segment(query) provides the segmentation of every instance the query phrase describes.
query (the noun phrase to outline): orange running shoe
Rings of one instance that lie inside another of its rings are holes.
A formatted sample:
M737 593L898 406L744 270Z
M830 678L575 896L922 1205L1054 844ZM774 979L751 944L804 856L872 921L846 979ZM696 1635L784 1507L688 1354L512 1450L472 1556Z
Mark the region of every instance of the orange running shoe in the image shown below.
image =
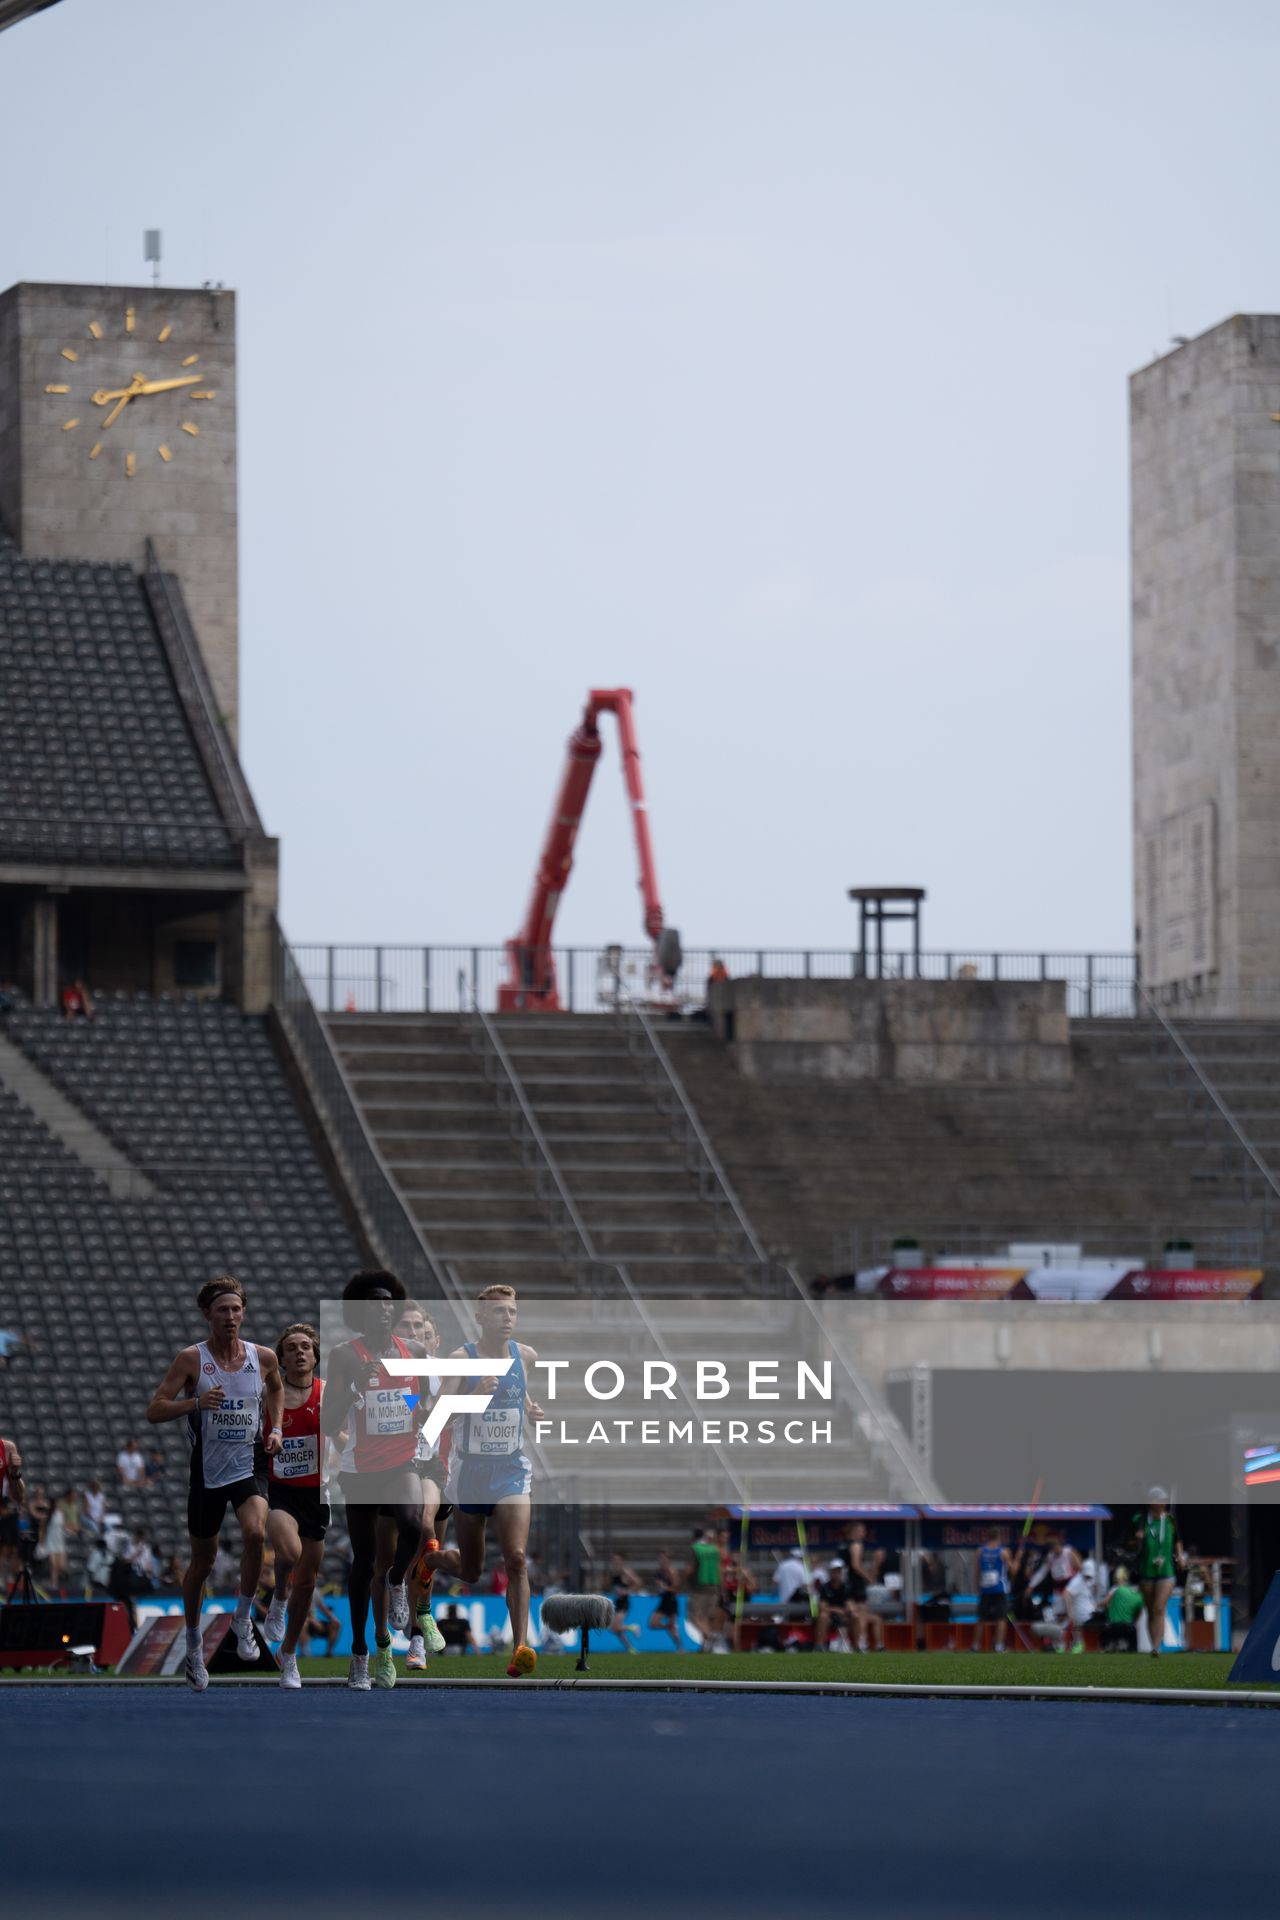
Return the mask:
M507 1677L518 1678L532 1674L537 1665L537 1655L531 1648L523 1643L515 1648L511 1662L507 1669Z

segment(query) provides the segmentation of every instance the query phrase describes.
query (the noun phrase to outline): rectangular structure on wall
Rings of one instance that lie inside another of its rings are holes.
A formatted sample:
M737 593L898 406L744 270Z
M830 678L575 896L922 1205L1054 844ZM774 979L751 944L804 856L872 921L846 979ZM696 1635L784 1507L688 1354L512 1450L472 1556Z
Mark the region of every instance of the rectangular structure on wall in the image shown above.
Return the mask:
M1142 965L1144 984L1155 987L1203 983L1217 971L1216 911L1216 844L1214 804L1209 803L1165 820L1142 844L1144 900Z

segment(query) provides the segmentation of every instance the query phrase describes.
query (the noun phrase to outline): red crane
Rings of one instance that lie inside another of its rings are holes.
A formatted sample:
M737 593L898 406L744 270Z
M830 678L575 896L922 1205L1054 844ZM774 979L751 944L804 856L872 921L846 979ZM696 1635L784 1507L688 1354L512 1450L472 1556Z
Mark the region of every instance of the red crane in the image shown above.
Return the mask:
M576 839L603 744L598 723L600 714L611 711L617 718L623 758L623 776L631 808L644 906L644 930L653 944L652 970L669 988L681 963L680 937L674 928L665 927L658 891L634 722L631 689L591 690L581 722L569 739L567 762L555 800L530 898L519 933L506 943L508 972L498 991L499 1011L559 1011L560 1005L552 943L554 919L570 875Z

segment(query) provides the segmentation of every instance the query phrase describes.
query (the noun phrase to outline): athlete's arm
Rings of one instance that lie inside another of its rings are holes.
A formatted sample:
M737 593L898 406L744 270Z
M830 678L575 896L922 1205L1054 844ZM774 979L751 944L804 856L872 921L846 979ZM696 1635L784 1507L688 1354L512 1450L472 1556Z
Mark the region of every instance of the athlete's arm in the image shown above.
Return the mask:
M258 1351L263 1380L269 1426L263 1445L267 1456L278 1454L283 1448L282 1423L284 1400L284 1383L277 1356L273 1349L259 1346Z
M148 1405L145 1418L153 1425L188 1416L199 1409L218 1405L225 1396L221 1385L216 1383L202 1393L197 1392L198 1380L198 1355L196 1346L188 1346L178 1353Z
M326 1386L321 1408L321 1430L326 1436L334 1437L344 1428L355 1398L357 1357L350 1345L335 1348L330 1356Z
M530 1377L537 1358L535 1350L517 1341L517 1348L526 1372L526 1381ZM544 1408L529 1394L526 1385L525 1410L534 1419L545 1418Z

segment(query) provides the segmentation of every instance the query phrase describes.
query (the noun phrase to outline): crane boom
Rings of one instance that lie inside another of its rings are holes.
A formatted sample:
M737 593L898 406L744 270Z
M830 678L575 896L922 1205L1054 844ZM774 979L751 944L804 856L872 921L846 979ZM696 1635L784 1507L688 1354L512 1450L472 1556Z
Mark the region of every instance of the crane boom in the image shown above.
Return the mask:
M674 929L664 928L641 772L631 689L593 689L588 696L581 722L569 738L566 764L554 802L533 885L519 933L506 943L508 975L499 988L499 1010L560 1010L552 940L555 916L571 872L576 841L602 747L599 720L601 713L613 712L619 727L624 782L631 811L644 910L643 926L654 948L654 968L669 980L679 966L679 941Z

